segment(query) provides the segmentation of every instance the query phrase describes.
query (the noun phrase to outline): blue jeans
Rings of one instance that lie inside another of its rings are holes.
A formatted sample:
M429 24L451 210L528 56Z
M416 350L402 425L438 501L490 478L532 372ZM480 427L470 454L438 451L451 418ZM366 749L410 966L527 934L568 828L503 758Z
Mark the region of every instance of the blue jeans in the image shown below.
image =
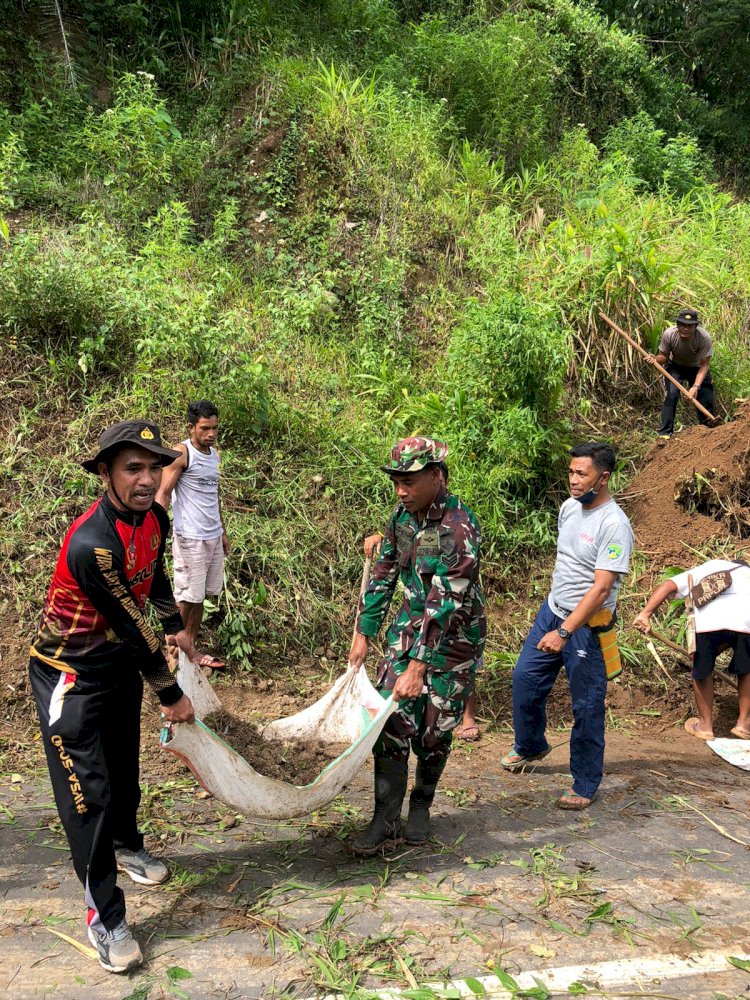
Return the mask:
M536 648L542 637L562 624L563 620L555 615L545 599L526 640L512 675L513 711L516 750L526 757L543 752L549 745L545 739L546 717L546 702L560 669L564 664L570 688L574 721L570 742L570 766L575 794L591 798L602 780L604 751L606 671L597 636L586 626L575 629L567 640L561 653L551 655Z

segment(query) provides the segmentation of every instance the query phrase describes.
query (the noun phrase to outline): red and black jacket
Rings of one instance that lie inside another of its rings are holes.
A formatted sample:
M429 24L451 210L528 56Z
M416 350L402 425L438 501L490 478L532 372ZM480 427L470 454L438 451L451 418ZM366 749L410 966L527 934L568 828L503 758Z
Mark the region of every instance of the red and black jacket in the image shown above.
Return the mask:
M135 659L143 675L164 705L174 704L183 694L167 666L160 639L143 614L147 598L152 603L167 635L180 631L184 627L162 562L169 526L168 514L156 503L147 513L120 512L105 494L71 525L63 543L44 606L37 634L30 651L32 656L64 672L92 677L99 670L116 668L119 661Z

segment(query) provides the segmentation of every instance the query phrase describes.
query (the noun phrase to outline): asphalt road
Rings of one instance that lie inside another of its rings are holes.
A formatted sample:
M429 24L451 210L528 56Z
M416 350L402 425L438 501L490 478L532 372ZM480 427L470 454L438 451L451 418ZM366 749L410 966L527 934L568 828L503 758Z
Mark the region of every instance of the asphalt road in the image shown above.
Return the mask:
M186 770L156 767L159 751L144 762L144 815L150 843L176 865L170 885L152 889L126 884L129 917L144 948L146 966L131 977L112 976L54 931L86 945L83 898L58 827L43 767L0 777L0 987L14 1000L41 998L240 1000L337 995L366 998L378 989L430 998L441 995L434 983L453 982L454 996L506 996L496 975L510 975L519 987L534 986L533 973L552 996L570 996L573 981L590 995L669 997L681 1000L749 997L750 973L731 966L727 956L750 957L750 851L729 837L750 843L750 774L729 766L676 727L647 738L620 731L608 735L607 772L599 797L584 814L559 811L553 801L567 784L566 734L551 734L558 747L533 773L515 776L501 773L497 761L508 740L497 736L453 753L434 811L434 842L427 849L405 849L364 862L349 857L342 840L369 810L371 777L366 768L344 796L317 815L284 824L256 825L203 796Z

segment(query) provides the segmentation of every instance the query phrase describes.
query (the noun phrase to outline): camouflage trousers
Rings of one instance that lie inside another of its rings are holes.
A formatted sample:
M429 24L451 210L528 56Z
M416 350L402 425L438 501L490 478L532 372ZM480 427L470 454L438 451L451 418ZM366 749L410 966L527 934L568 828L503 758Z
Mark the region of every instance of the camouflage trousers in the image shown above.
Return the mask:
M415 698L401 701L397 710L389 717L373 750L374 756L392 759L408 759L410 746L417 757L431 767L443 767L450 751L454 729L459 725L463 717L466 704L474 688L477 660L471 660L450 669L439 670L428 666L425 675L426 692ZM394 651L389 651L378 667L376 687L385 699L393 688L397 677L406 670L410 658L400 656Z

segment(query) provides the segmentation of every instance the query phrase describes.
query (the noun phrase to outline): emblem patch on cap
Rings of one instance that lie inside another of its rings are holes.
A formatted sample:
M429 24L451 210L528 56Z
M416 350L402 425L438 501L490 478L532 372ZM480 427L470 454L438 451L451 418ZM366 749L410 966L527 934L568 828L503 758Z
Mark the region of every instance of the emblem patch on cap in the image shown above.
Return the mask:
M147 440L154 440L154 435L153 433L148 427L144 427L140 432L140 438Z

